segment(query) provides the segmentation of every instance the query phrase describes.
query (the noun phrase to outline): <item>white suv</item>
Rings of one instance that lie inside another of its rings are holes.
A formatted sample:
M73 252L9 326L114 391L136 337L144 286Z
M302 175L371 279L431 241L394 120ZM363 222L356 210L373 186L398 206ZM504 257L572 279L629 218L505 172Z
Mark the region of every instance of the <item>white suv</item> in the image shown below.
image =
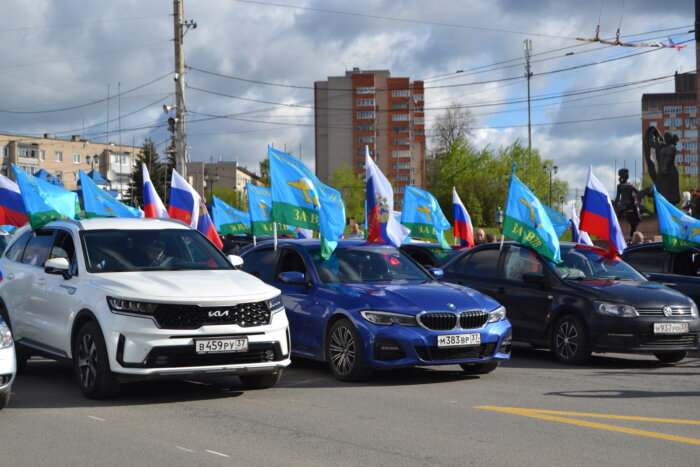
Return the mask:
M271 387L278 381L284 367L290 365L288 321L277 289L236 268L243 261L237 256L226 257L203 235L181 222L161 219L104 218L78 221L55 221L33 234L27 225L17 231L0 261L0 313L10 325L16 344L18 367L22 367L30 355L38 355L72 362L83 394L91 398L111 397L117 393L120 382L156 378L186 378L237 374L246 387L257 388Z

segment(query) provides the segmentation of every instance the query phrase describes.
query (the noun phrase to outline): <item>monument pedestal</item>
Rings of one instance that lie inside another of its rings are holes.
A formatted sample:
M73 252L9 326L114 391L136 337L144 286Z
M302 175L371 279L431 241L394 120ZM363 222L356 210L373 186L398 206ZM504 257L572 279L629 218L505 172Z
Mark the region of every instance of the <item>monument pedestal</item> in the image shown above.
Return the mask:
M637 226L637 230L643 234L645 241L661 241L662 239L657 216L654 214L653 216L643 217L642 222ZM621 228L624 236L629 242L630 236L630 225L626 220L618 219Z

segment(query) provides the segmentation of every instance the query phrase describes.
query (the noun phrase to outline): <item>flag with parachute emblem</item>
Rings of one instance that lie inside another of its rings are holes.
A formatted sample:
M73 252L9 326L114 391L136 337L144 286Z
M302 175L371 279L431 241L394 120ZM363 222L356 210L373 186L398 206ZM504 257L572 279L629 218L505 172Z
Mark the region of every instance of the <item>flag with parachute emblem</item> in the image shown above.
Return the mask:
M79 177L82 193L84 213L86 218L105 217L144 218L144 213L139 209L128 206L119 201L99 187L84 171L79 170Z
M271 219L272 195L270 188L256 185L250 183L246 183L246 187L250 218L251 230L253 236L270 235L274 234L274 224ZM291 235L296 236L294 229L289 226L277 223L277 235Z
M33 230L37 230L49 222L58 219L74 219L79 218L80 208L77 194L59 187L33 176L29 176L20 168L12 164L13 169L30 224Z
M246 212L237 209L226 203L215 195L213 195L212 208L212 214L214 223L217 231L220 235L233 234L240 234L250 232L250 215Z
M450 224L444 215L436 199L431 193L409 185L405 187L401 218L401 223L410 229L411 236L415 237L428 238L437 240L445 250L451 248L445 238L444 231L450 228Z
M663 242L664 249L673 252L680 252L700 246L700 220L692 217L688 215L673 205L659 193L654 185L653 189L657 215Z

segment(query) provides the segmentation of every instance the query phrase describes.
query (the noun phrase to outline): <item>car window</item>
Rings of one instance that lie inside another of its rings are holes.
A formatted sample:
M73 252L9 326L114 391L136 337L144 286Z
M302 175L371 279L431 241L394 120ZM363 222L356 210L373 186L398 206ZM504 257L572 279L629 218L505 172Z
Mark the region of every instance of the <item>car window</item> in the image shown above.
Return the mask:
M49 259L58 258L64 258L68 261L72 275L77 275L77 264L75 252L75 248L72 236L70 233L62 230L57 230L56 236L50 252Z
M288 248L282 251L282 257L280 261L279 272L289 272L293 271L302 273L306 276L307 270L306 266L302 257L298 252Z
M32 236L32 231L26 232L14 242L6 252L5 255L6 258L12 261L19 261L23 253L25 247L27 243Z
M637 251L629 251L625 256L625 261L640 271L650 273L664 273L667 256L667 252L660 247L656 248L644 248Z
M24 250L22 257L21 262L32 266L43 267L46 260L47 259L54 235L54 231L48 230L39 230L35 235L30 238Z
M269 282L275 280L274 275L276 267L277 253L279 253L271 248L266 248L259 250L250 252L244 256L244 261L243 270L260 279L266 282Z
M419 248L407 248L405 251L408 255L421 265L431 267L438 267L438 262L430 254L430 253Z
M700 253L696 250L687 250L683 252L673 254L673 258L672 273L682 275L694 276L698 275L698 268L700 268Z
M504 278L519 281L523 281L523 275L527 273L536 273L541 274L543 271L543 266L536 253L526 248L516 246L512 246L507 249L504 264Z
M459 273L489 277L497 277L497 268L500 252L498 249L487 249L477 251L465 257L454 266L454 270Z
M547 262L560 278L570 280L623 280L646 281L645 277L614 253L595 247L591 247L584 245L578 245L574 247L562 247L561 252L562 263L556 264Z

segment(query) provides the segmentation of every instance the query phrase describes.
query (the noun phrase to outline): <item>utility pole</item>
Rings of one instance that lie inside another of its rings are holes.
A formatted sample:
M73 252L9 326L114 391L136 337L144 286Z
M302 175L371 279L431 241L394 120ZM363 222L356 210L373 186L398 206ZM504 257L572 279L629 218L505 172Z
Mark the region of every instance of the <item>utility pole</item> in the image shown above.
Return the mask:
M523 48L525 55L526 63L525 70L525 74L527 81L527 91L528 113L528 154L531 154L531 118L530 85L530 79L532 75L530 65L530 60L532 49L532 41L528 39L523 41ZM551 200L550 203L551 206Z
M186 33L190 28L195 29L197 25L192 21L184 21L184 0L173 0L174 14L174 42L175 64L175 83L176 103L175 107L176 113L172 126L174 135L176 170L181 174L183 178L187 179L187 164L188 160L185 130L185 122L186 112L184 95L185 91L185 71L184 48L184 37Z
M695 0L695 20L694 27L696 46L696 71L700 63L700 0ZM696 89L696 110L700 108L700 81L697 71L695 75ZM700 134L697 135L698 146L700 149ZM698 181L697 186L700 186L700 181Z

